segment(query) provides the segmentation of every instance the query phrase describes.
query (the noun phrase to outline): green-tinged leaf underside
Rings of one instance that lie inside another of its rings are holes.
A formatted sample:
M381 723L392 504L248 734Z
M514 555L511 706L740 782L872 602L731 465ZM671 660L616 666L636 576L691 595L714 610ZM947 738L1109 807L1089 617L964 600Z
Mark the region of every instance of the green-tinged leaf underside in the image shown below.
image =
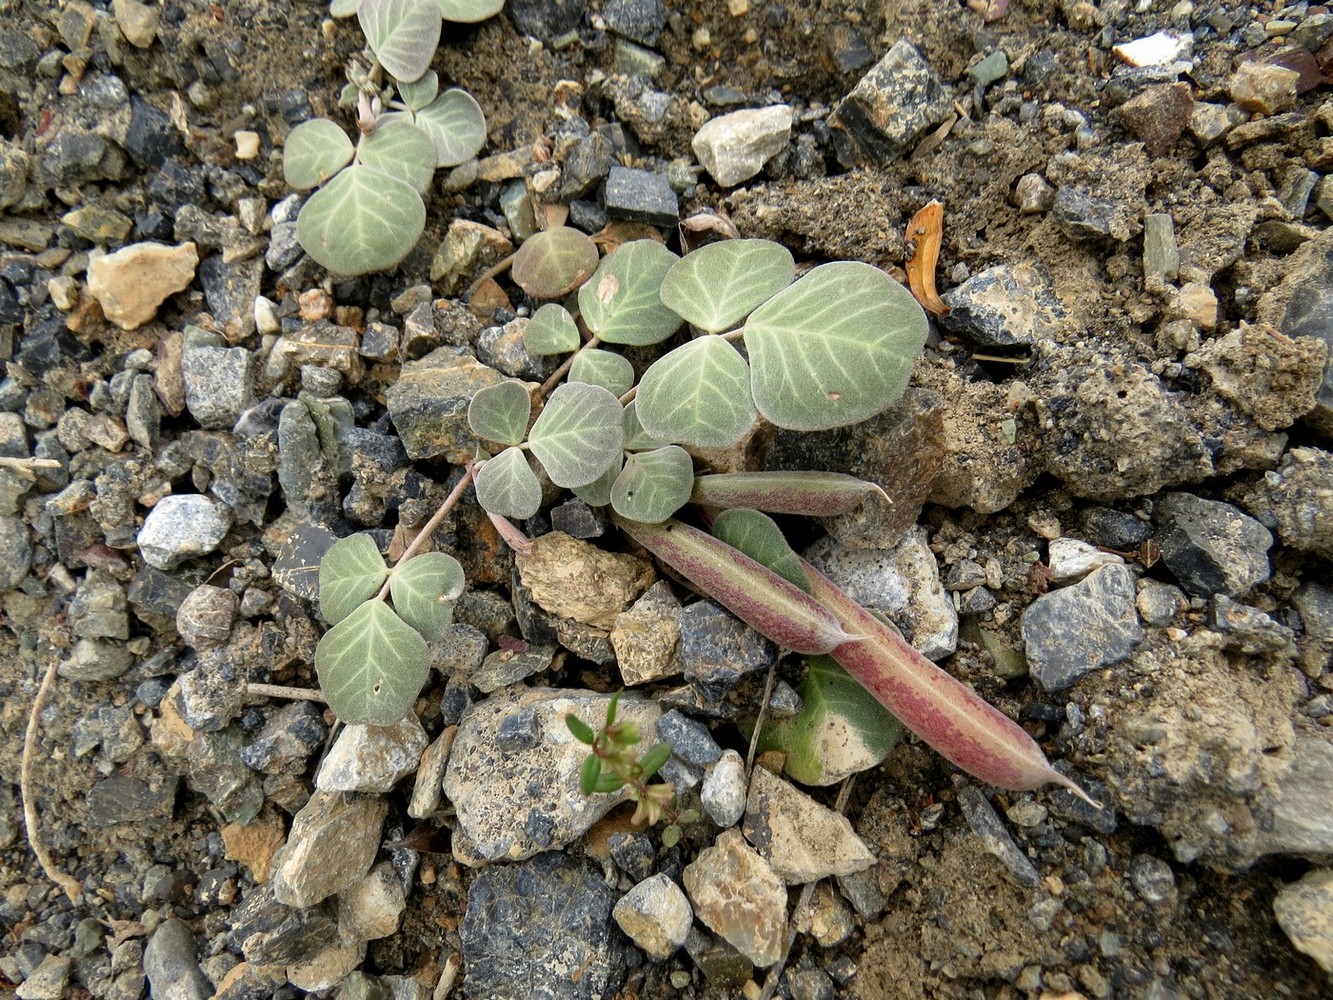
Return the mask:
M322 184L351 162L355 150L351 141L341 128L329 119L318 118L301 123L288 136L284 147L283 164L285 181L295 190L304 191Z
M853 511L872 495L878 495L887 502L888 498L877 484L847 474L812 471L768 471L711 474L697 478L692 501L703 505L723 508L746 507L774 513L824 517L831 517Z
M563 488L573 488L587 485L597 479L621 453L623 442L622 409L617 397L603 387L582 383L566 383L555 390L529 433L529 445L554 484Z
M598 254L596 246L588 236L570 227L561 226L536 233L523 242L515 254L511 270L511 278L530 296L541 299L553 299L563 297L588 280L598 266Z
M527 387L519 381L510 380L482 388L473 397L468 410L468 423L471 430L480 439L508 446L518 445L522 442L531 413L531 398Z
M331 0L329 11L331 16L337 18L342 18L351 16L356 13L361 0Z
M306 202L298 216L297 233L301 245L314 260L335 274L355 275L388 269L399 263L412 249L424 229L426 212L422 198L412 186L369 167L356 165L345 169Z
M432 552L418 555L395 567L390 577L390 592L396 612L410 625L428 639L439 638L453 621L453 602L461 595L465 582L464 572L458 561L446 553Z
M882 411L901 395L926 336L926 316L909 291L876 267L856 262L835 262L817 267L755 310L743 327L752 375L753 397L760 413L779 427L802 431L821 430L858 423Z
M541 485L524 452L516 447L510 447L485 462L476 473L475 488L478 502L485 510L504 517L522 520L533 516L541 507Z
M772 519L756 510L742 509L724 510L713 522L712 531L715 536L744 553L802 590L809 592L810 585L800 560L787 542L779 527Z
M650 450L665 446L666 442L653 437L644 429L639 419L637 409L637 399L632 399L624 408L622 419L624 431L624 449L628 451Z
M761 239L736 239L710 244L689 253L672 267L663 280L660 293L662 302L691 324L705 331L716 333L731 328L758 306L791 283L796 271L791 253L781 244Z
M439 8L434 0L361 0L357 15L369 46L385 69L399 80L413 81L422 76L429 67L439 42L442 27Z
M396 81L397 90L402 101L411 111L417 111L424 107L434 100L438 94L439 84L438 74L434 70L429 70L416 80L408 82Z
M568 376L568 382L580 382L601 386L619 398L634 385L634 367L625 357L612 352L594 349L580 351L573 360Z
M708 335L676 348L658 360L644 374L636 396L638 420L649 434L662 440L706 447L727 447L740 440L754 422L756 410L750 394L750 372L745 360L732 345L721 337Z
M780 750L786 754L785 772L795 780L808 785L828 785L844 779L848 774L867 769L882 762L902 734L902 724L829 656L817 656L809 659L807 673L798 688L803 707L796 716L766 725L761 732L759 744L761 751Z
M590 506L595 507L605 507L611 502L611 490L623 467L623 456L617 456L605 472L591 483L584 486L573 488L572 492Z
M458 87L446 91L416 112L415 124L431 138L436 150L436 165L442 167L455 166L473 158L484 145L486 138L486 122L481 108L470 94Z
M655 344L669 337L680 325L680 317L662 303L659 292L663 278L679 257L657 241L644 239L623 244L602 260L595 273L579 290L579 309L588 329L604 342L640 346Z
M580 337L576 323L568 311L558 303L549 302L537 308L524 332L523 339L525 348L529 354L536 356L568 353L577 350L580 344Z
M437 0L440 12L444 20L462 23L475 23L495 15L504 7L504 0Z
M346 724L389 725L400 721L410 709L428 677L429 657L425 640L382 601L368 601L326 633L317 646L315 664L322 692L337 716Z
M693 482L693 460L683 448L672 445L657 450L632 454L628 457L611 490L611 506L622 516L639 522L654 523L664 521L688 501Z
M373 538L367 533L358 533L341 539L334 543L321 559L319 567L319 601L321 615L332 624L336 624L347 617L362 604L376 595L388 574L388 570Z
M361 164L403 181L420 193L428 191L435 168L435 148L429 136L407 120L406 116L395 115L392 119L381 119L370 134L362 138L358 152L358 159Z

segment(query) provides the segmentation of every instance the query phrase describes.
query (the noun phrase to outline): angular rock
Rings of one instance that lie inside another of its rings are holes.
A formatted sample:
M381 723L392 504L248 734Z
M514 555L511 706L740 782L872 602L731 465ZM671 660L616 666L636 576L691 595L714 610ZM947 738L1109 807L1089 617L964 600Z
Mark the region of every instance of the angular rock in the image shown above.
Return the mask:
M1133 573L1124 565L1107 565L1093 572L1080 583L1039 596L1024 612L1021 625L1031 675L1045 691L1063 690L1088 673L1126 659L1144 636L1138 617Z
M20 517L4 515L0 517L0 594L17 586L27 574L31 563L32 550L28 527Z
M1080 580L1091 572L1105 565L1123 564L1123 558L1115 553L1106 552L1086 542L1071 538L1061 537L1051 541L1048 546L1048 564L1052 584L1063 585Z
M1296 949L1312 957L1325 972L1333 974L1333 869L1317 868L1308 872L1297 882L1285 885L1273 901L1273 910L1278 923Z
M870 158L886 163L903 156L922 134L944 121L951 111L949 96L917 48L908 40L900 39L839 104L834 112L833 121L847 129Z
M112 8L118 27L127 40L137 48L146 49L150 47L156 36L160 14L158 9L134 0L113 0Z
M379 797L317 791L294 818L287 842L274 858L273 888L276 901L292 907L307 908L353 885L368 872L379 848L383 823L388 804Z
M945 330L963 335L983 347L1006 347L1053 339L1066 321L1066 311L1056 296L1049 276L1039 264L1025 262L1015 265L997 265L975 275L941 297L951 311L938 320Z
M1194 99L1189 85L1180 81L1149 86L1116 109L1116 114L1132 134L1144 143L1145 152L1151 157L1159 157L1169 152L1190 122L1194 106Z
M719 834L713 845L701 851L697 859L684 869L683 882L698 918L756 966L766 967L776 962L785 952L787 925L787 892L785 884L762 857L747 844L739 832L729 828Z
M638 883L617 902L612 911L612 916L623 931L653 960L664 961L683 945L692 923L693 912L683 891L665 874L659 873Z
M1287 427L1314 408L1329 353L1329 345L1313 337L1290 338L1265 325L1242 325L1222 337L1209 339L1201 349L1186 356L1184 363L1187 367L1206 371L1219 395L1253 418L1264 429L1270 431Z
M679 221L679 205L677 197L665 175L640 169L616 165L609 168L604 193L604 204L608 217L639 222L661 227L673 226Z
M724 751L718 761L707 769L700 792L701 803L704 810L719 827L725 829L735 825L743 815L747 798L747 790L744 761L737 751L729 749Z
M953 653L958 641L958 615L940 580L938 565L929 546L925 528L912 527L894 549L881 550L852 548L828 538L819 540L806 551L806 559L865 607L883 612L900 628L910 643L928 658L938 659Z
M375 867L361 880L339 895L339 931L345 939L360 941L377 940L394 934L398 929L399 919L406 905L403 887L390 864L384 863Z
M177 783L175 777L154 779L152 784L126 774L116 774L91 787L86 799L88 823L94 827L109 826L122 823L139 823L169 819L173 812Z
M244 411L255 403L254 358L250 351L243 348L227 348L192 340L188 332L181 360L186 404L191 414L202 427L216 429L231 429Z
M463 836L482 861L520 860L548 850L559 850L583 834L610 809L627 799L627 790L588 797L580 793L578 777L588 749L573 738L564 720L571 712L591 725L601 725L610 697L582 691L508 688L476 703L464 711L446 768L443 789L458 814L456 845ZM653 744L659 709L655 704L627 694L619 703L618 717L639 726L645 747ZM509 716L529 712L525 725L535 727L538 736L504 750L497 743L497 733Z
M203 794L222 814L226 821L244 825L254 820L263 806L264 796L262 786L256 775L240 761L241 735L239 727L232 725L218 731L197 733L190 742L186 754L189 787Z
M136 542L144 559L149 565L162 570L172 570L188 560L214 551L231 528L231 520L228 508L212 498L196 494L164 496L150 511L137 535Z
M196 941L185 921L173 918L162 923L153 934L144 951L144 966L153 997L165 1000L206 1000L214 993L211 985L200 969L196 954Z
M199 259L193 242L173 247L158 243L138 243L90 261L87 275L89 293L98 300L107 318L123 329L132 330L152 320L163 302L172 295L188 287L193 279Z
M311 993L326 993L341 982L364 961L366 949L365 942L341 939L335 941L310 958L286 967L286 978L293 986Z
M438 808L442 795L442 784L449 755L457 732L456 725L450 724L426 749L422 755L417 771L413 792L407 811L409 816L415 819L426 819Z
M71 972L72 962L69 957L47 954L13 994L20 1000L61 1000L66 994ZM181 993L180 998L192 1000L197 997L201 999L208 994L188 993Z
M469 887L465 913L460 929L467 996L502 998L552 997L562 1000L597 1000L615 995L623 979L626 954L610 927L615 894L589 861L572 859L556 851L520 863L489 866L479 872Z
M414 460L444 459L453 464L461 465L474 459L480 443L467 425L467 410L473 396L480 389L503 381L503 375L467 356L461 356L444 347L417 361L404 364L399 379L385 392L389 413L409 457Z
M686 680L729 690L743 675L770 667L778 652L774 643L711 601L701 600L683 609L676 620L680 635L680 654Z
M524 586L529 589L535 602L553 615L603 629L615 626L617 616L647 589L655 575L650 563L637 557L609 552L559 532L553 532L535 539L531 553L516 553L515 563Z
M387 726L348 725L344 729L325 758L316 776L315 786L322 792L389 792L404 777L416 770L429 741L420 721L410 712L402 722Z
M646 46L654 46L668 18L664 0L606 0L602 8L602 14L608 28L615 33Z
M680 634L677 621L681 606L666 581L659 581L648 588L634 603L630 609L617 615L609 637L615 652L623 683L629 688L663 679L681 671L678 649Z
M324 743L327 731L320 711L313 703L306 701L293 701L271 713L261 730L241 752L240 756L248 767L265 774L272 774L303 769L309 756Z
M752 773L742 830L745 836L774 871L789 884L803 884L831 876L839 876L865 870L875 863L875 858L844 816L821 805L763 767L755 767Z
M973 831L981 841L986 850L1000 860L1018 884L1027 888L1035 888L1040 880L1038 872L1015 842L991 805L980 790L975 785L968 785L959 790L958 800L960 807Z
M1256 61L1241 62L1229 80L1229 90L1232 101L1245 110L1270 115L1285 110L1295 103L1300 72L1274 63Z
M1333 479L1333 454L1316 448L1293 448L1284 455L1277 469L1269 472L1249 486L1235 491L1240 503L1263 524L1276 531L1283 544L1333 559L1333 492L1328 488Z
M228 947L244 956L248 962L256 965L267 964L287 965L306 960L319 953L338 932L325 907L294 908L276 900L274 883L268 882L252 888L229 915Z
M757 175L768 160L785 150L790 139L793 111L787 104L758 109L747 109L720 116L709 121L696 133L692 141L692 148L699 161L721 187L732 187Z
M672 708L658 720L658 736L660 740L671 744L673 756L693 765L705 765L714 763L722 756L722 751L706 726Z
M1171 493L1160 499L1154 507L1154 518L1158 524L1156 539L1165 565L1186 591L1201 596L1222 593L1234 598L1241 596L1271 577L1268 553L1273 537L1261 523L1228 504L1202 499L1191 494Z

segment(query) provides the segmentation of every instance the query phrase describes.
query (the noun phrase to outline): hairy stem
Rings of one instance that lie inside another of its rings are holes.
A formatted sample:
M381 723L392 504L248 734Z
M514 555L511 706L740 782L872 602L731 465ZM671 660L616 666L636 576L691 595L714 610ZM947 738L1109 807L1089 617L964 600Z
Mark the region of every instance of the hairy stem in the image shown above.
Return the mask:
M569 371L576 357L584 351L596 348L600 343L599 339L594 336L581 345L579 349L568 357L542 385L538 391L539 397L543 398L556 387Z
M326 703L326 700L321 692L315 689L300 688L291 686L254 682L246 683L246 693L251 695Z

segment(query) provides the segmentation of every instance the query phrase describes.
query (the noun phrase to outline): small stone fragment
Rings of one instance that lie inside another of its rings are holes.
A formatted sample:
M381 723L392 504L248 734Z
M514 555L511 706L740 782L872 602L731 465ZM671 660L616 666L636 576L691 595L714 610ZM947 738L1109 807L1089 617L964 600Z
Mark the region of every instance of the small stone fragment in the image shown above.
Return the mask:
M714 765L707 769L700 792L701 803L704 810L719 827L724 829L734 826L741 818L744 812L747 796L744 762L737 751L728 748Z
M1079 583L1038 597L1023 613L1021 624L1031 676L1047 691L1059 690L1072 684L1085 674L1126 659L1144 635L1137 615L1133 574L1125 565L1105 565Z
M743 675L767 668L774 661L777 651L774 643L712 601L701 600L683 609L677 618L680 640L680 655L686 680L726 689L734 686Z
M1115 553L1105 552L1092 545L1076 539L1061 537L1051 541L1048 546L1048 564L1052 583L1059 585L1076 582L1102 566L1123 563L1123 558Z
M610 168L605 185L604 202L607 214L612 218L640 222L662 227L675 225L679 220L679 206L677 197L665 175L644 170L615 165Z
M1136 67L1169 65L1180 60L1189 59L1193 52L1193 34L1170 31L1159 31L1150 36L1115 45L1111 51L1130 66Z
M1027 857L1014 841L997 814L980 790L975 785L968 785L959 790L958 803L969 824L988 852L998 858L1017 883L1027 888L1037 887L1041 877Z
M651 958L657 961L664 961L683 945L692 923L693 913L683 891L667 875L659 873L637 884L618 901L612 911L612 916L623 931Z
M406 905L403 887L391 864L384 863L375 867L361 880L339 895L339 929L345 938L360 941L378 940L393 934L398 930L399 919Z
M70 976L72 963L70 957L48 954L15 991L15 996L20 1000L61 1000L66 994ZM183 1000L204 1000L208 993L195 992L179 994ZM168 923L181 923L178 921L172 921Z
M1020 178L1015 187L1015 197L1021 214L1039 214L1049 211L1054 203L1056 190L1038 173L1029 173Z
M1295 103L1298 91L1299 72L1274 63L1256 61L1242 62L1233 74L1229 82L1230 95L1234 103L1245 110L1270 115L1285 110Z
M821 805L762 767L756 767L752 773L743 826L744 835L777 874L791 884L801 884L832 876L845 875L864 870L874 864L875 858L845 817Z
M1144 217L1144 245L1143 266L1146 286L1149 291L1161 291L1167 282L1175 280L1178 276L1180 259L1172 217L1164 213L1150 213Z
M451 725L425 749L418 766L413 791L407 814L414 819L426 819L438 808L442 795L442 783L449 756L457 731L456 727Z
M766 967L777 961L784 953L787 925L787 892L785 884L761 856L747 845L739 832L728 828L683 871L684 884L699 919L757 966Z
M1221 593L1238 598L1271 576L1268 551L1272 544L1272 536L1262 524L1229 504L1202 499L1186 493L1170 493L1159 500L1154 509L1154 518L1160 527L1155 540L1162 551L1162 561L1187 592L1203 596Z
M200 969L196 956L196 942L187 924L182 920L173 918L162 923L153 934L144 951L144 966L153 998L160 997L164 1000L206 1000L214 994L211 985Z
M1132 134L1144 143L1145 152L1152 157L1164 156L1181 136L1191 119L1194 103L1189 83L1175 82L1149 86L1116 109L1116 114Z
M1308 872L1297 882L1284 886L1274 900L1273 907L1277 921L1296 949L1312 957L1326 973L1333 973L1333 868L1315 868Z
M653 580L654 574L651 564L637 557L609 552L559 532L553 532L535 539L531 553L516 553L515 560L523 585L530 590L533 600L549 613L599 628L610 629L615 625L618 615L646 590Z
M416 715L410 713L401 722L386 726L348 725L344 729L325 758L316 777L316 787L323 792L389 792L402 778L416 770L429 741Z
M135 540L145 561L156 569L173 570L187 560L213 552L231 528L230 511L226 506L208 496L189 494L163 496L148 514Z
M444 459L452 464L462 464L473 460L480 443L467 425L467 409L476 391L504 380L500 373L467 356L460 356L446 348L440 348L417 361L404 364L400 376L385 393L390 416L409 457L414 460Z
M1065 310L1055 295L1049 275L1038 265L1025 262L1015 265L997 265L975 275L942 296L950 311L938 320L945 330L963 335L977 344L989 347L1006 347L1018 344L1032 344L1055 338L1066 318Z
M282 821L270 813L247 824L229 823L222 828L221 833L226 859L239 861L249 869L255 881L260 883L268 881L272 861L278 849L282 847L286 839Z
M170 296L188 287L194 278L199 259L194 243L186 243L173 247L158 243L146 242L131 245L92 260L88 267L88 290L101 305L107 318L123 329L132 330L152 320L161 304Z
M766 162L786 148L790 138L793 111L787 104L760 109L747 109L720 116L709 121L697 132L692 142L692 148L699 161L721 187L732 187L757 175Z
M1314 408L1329 350L1327 343L1312 337L1290 338L1267 326L1242 324L1224 336L1209 339L1201 349L1186 356L1184 365L1208 372L1218 394L1252 417L1265 430L1271 431L1287 427Z
M908 40L900 39L876 65L872 67L835 110L832 120L847 129L870 157L884 164L904 155L922 134L944 121L951 111L949 96L917 48Z
M379 797L317 791L294 818L287 842L274 858L274 893L278 901L296 908L310 907L352 885L368 872L380 845L381 831L388 803Z
M150 47L156 36L160 14L158 9L134 0L113 0L112 9L117 25L127 40L137 48L146 49Z
M1273 527L1284 544L1333 559L1333 493L1328 486L1333 480L1333 454L1317 448L1291 448L1283 457L1277 469L1267 472L1248 487L1238 491L1240 503L1265 525Z

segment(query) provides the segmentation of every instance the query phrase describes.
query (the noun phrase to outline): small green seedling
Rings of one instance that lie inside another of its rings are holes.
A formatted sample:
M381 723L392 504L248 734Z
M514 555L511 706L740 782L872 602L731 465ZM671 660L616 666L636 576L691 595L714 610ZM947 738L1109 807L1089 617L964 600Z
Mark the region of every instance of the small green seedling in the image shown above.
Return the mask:
M676 819L671 810L676 797L672 786L664 782L649 783L670 757L672 747L667 743L656 744L639 757L636 748L642 737L637 725L615 719L621 692L617 692L609 701L604 726L597 732L572 713L566 715L566 723L573 736L591 749L580 771L580 790L585 795L616 792L623 788L628 789L629 798L637 804L631 823L653 825L665 816Z

